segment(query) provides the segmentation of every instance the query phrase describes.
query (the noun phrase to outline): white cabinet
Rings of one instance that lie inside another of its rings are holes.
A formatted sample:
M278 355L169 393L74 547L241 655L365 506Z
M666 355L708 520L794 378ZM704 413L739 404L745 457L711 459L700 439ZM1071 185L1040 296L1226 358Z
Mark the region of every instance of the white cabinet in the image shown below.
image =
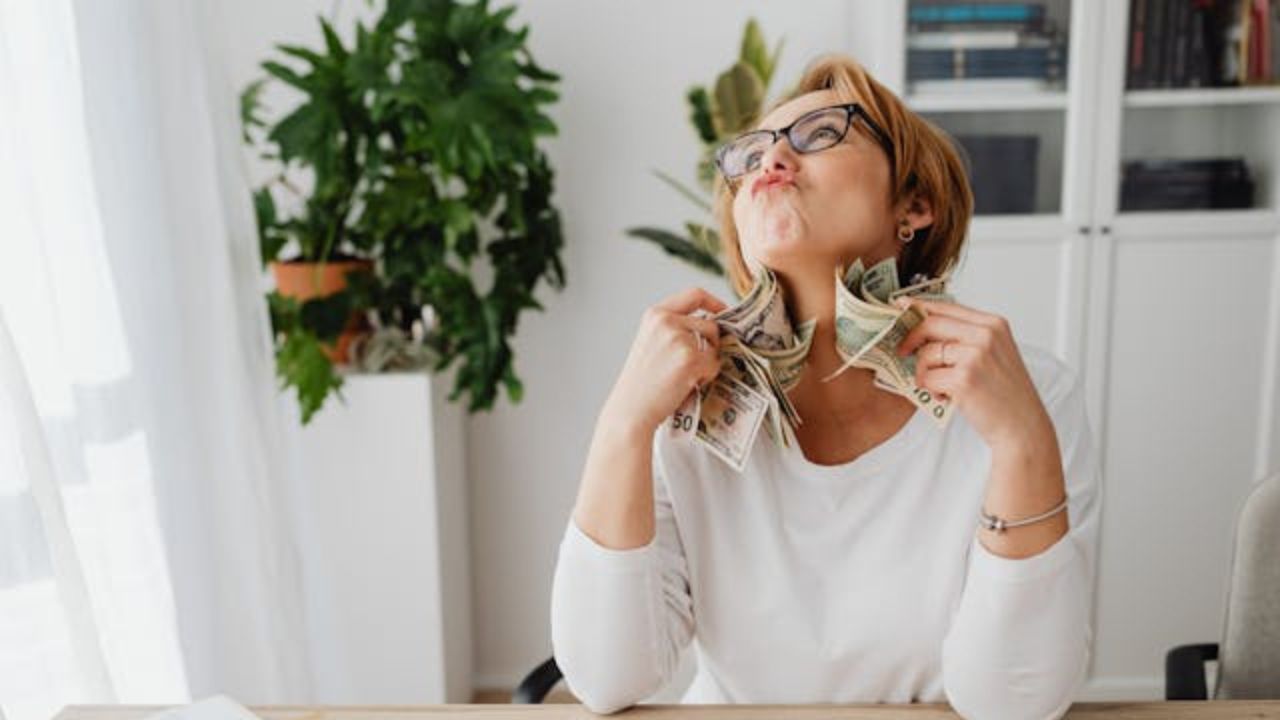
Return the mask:
M346 374L341 399L333 398L302 428L293 394L281 394L282 409L290 421L289 448L297 474L292 480L292 510L306 603L303 609L317 704L429 704L469 702L472 695L471 570L462 409L446 400L450 376L408 373Z
M959 301L1008 316L1019 339L1050 349L1082 372L1088 386L1090 420L1102 450L1105 487L1094 657L1085 699L1162 698L1164 653L1176 644L1219 640L1234 518L1252 482L1280 466L1280 116L1280 87L1125 91L1129 3L1097 0L1048 0L1048 15L1069 33L1065 89L1022 93L970 92L949 96L913 94L906 84L907 1L895 0L853 10L849 51L920 112L954 135L974 131L1031 133L1041 138L1034 213L974 217L967 255L956 274L955 288ZM1255 210L1124 212L1119 209L1121 163L1136 158L1189 158L1242 154L1255 179Z

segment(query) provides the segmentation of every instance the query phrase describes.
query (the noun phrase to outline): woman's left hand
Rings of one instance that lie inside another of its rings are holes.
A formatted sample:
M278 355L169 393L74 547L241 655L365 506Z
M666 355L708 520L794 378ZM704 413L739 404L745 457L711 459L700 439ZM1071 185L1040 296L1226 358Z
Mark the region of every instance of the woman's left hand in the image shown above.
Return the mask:
M898 349L900 357L916 352L916 383L932 393L947 396L993 450L1010 449L1036 442L1046 432L1053 433L1052 423L1014 342L1008 321L1003 317L979 311L956 303L903 297L901 307L913 306L923 311L927 317L905 336Z

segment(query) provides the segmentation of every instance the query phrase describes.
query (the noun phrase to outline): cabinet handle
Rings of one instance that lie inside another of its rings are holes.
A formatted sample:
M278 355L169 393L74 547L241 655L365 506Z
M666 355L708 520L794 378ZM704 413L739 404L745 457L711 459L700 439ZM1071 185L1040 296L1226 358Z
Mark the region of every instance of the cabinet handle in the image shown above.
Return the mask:
M1112 232L1110 226L1103 225L1100 229L1101 234L1108 235Z
M1092 226L1082 225L1079 229L1079 233L1083 235L1087 236L1092 234Z

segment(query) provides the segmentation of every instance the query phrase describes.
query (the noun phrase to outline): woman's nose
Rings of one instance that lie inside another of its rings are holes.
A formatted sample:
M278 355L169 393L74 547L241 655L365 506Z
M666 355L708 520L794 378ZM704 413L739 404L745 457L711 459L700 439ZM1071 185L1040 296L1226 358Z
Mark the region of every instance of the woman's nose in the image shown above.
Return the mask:
M764 153L761 158L761 168L766 171L772 169L783 168L794 171L798 162L798 154L791 145L789 138L784 135L776 140Z

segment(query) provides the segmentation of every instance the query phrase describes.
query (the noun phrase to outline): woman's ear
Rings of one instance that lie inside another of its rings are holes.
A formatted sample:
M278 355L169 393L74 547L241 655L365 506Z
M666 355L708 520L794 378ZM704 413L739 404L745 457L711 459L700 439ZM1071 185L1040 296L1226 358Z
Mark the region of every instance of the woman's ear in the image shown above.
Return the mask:
M932 202L920 192L912 192L901 204L896 216L899 220L905 217L913 229L917 230L932 225L934 221Z

